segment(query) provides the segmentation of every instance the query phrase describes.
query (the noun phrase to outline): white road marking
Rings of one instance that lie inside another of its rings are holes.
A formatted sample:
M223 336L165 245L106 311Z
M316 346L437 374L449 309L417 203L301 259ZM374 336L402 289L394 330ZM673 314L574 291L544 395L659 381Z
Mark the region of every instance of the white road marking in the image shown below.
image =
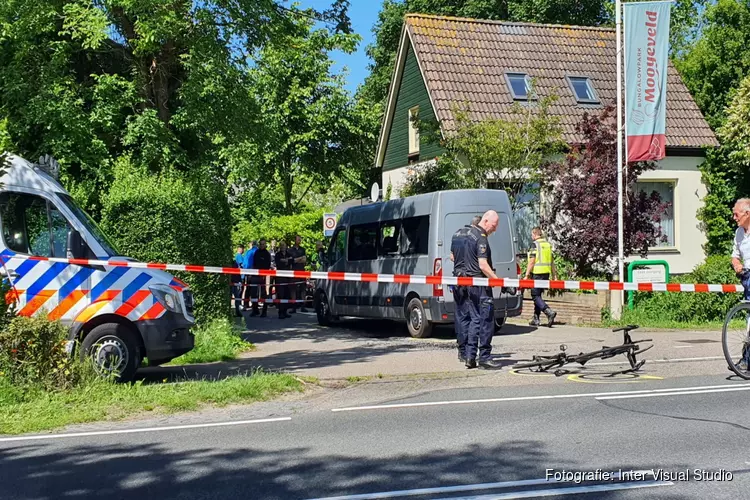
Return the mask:
M21 436L9 438L0 438L0 442L11 442L35 440L45 440L65 438L94 436L124 434L189 429L230 426L286 421L290 421L292 417L281 417L279 418L218 422L212 423L157 427L114 430L106 431L97 431L73 433L53 434L31 435Z
M711 356L707 357L678 358L658 359L647 359L647 364L654 363L688 362L695 361L701 361L722 360L726 358L723 356ZM627 361L625 360L621 362L608 362L588 363L584 366L606 366L619 365L623 364Z
M583 486L524 491L484 495L478 496L446 498L442 500L506 500L528 498L534 498L555 496L576 495L598 492L612 491L667 486L673 486L674 482L652 481L634 482L614 484L606 484Z
M494 489L503 489L519 487L558 484L570 484L569 481L550 479L531 479L529 480L522 480L475 484L425 488L349 495L311 499L312 500L373 500L411 496L420 496L434 494L441 494ZM653 470L629 471L628 474L653 474ZM614 480L620 480L621 473L614 471L610 473ZM631 484L629 483L619 483L622 484ZM491 494L489 497L494 498ZM650 483L654 481L646 481Z
M698 394L718 393L750 390L750 387L731 387L731 388L704 390L666 392L655 394L643 394L621 395L602 397L597 397L596 400L630 399L635 398L657 397L691 395Z
M673 346L673 348L681 349L686 348L693 348L697 346L691 345L679 345L677 346Z
M628 391L617 391L590 393L580 393L553 395L530 396L463 400L433 401L429 402L409 403L375 405L355 407L336 408L331 410L333 412L356 411L418 407L470 404L495 403L506 402L526 401L579 398L626 395L636 395L656 393L716 389L729 388L736 390L739 388L746 388L750 391L750 383L735 385L701 386L692 387L660 389Z

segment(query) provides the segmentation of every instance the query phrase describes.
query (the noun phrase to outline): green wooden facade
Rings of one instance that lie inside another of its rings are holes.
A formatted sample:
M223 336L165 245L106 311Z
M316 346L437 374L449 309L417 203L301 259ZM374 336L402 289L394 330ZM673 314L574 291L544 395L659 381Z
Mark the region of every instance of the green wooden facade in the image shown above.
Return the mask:
M427 143L423 138L420 142L419 157L409 160L409 109L419 105L419 116L421 121L435 120L435 114L415 55L410 43L408 43L405 64L398 87L393 118L388 131L388 138L382 167L383 171L393 170L410 164L432 159L441 154L443 150L437 143Z

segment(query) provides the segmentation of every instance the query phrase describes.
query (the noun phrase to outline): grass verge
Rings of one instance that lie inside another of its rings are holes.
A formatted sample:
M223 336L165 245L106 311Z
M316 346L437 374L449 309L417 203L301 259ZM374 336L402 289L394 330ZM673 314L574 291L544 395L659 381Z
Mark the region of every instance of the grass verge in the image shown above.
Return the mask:
M110 421L145 413L169 413L197 409L207 406L223 406L235 403L246 403L267 400L284 393L302 391L305 383L293 375L256 372L249 376L238 376L216 381L189 381L171 384L113 384L105 380L93 379L72 389L55 392L48 392L40 390L23 391L0 380L0 434L16 434L54 429L69 425L103 420Z
M702 321L676 321L667 317L654 315L649 312L638 310L639 309L630 310L624 309L620 320L607 319L602 321L601 326L607 328L634 324L638 325L642 328L680 330L711 331L721 333L724 320Z
M203 363L233 360L241 353L255 348L253 344L246 341L242 338L241 329L227 319L212 319L208 324L195 328L195 346L193 350L171 361L168 365L177 365Z

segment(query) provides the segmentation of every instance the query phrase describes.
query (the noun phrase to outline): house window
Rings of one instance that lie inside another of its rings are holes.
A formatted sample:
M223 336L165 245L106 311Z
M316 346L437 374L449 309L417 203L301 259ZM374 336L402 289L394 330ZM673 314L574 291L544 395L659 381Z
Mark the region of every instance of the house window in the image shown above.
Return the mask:
M531 84L528 75L524 73L506 73L506 81L512 97L515 100L529 100L531 97Z
M674 203L675 181L662 181L652 182L638 181L635 188L649 196L654 192L658 193L663 203L668 203L669 207L661 216L661 220L654 225L661 228L662 235L666 237L666 240L658 241L654 248L671 248L675 247L675 230Z
M409 133L409 155L419 154L420 146L420 142L418 125L419 111L419 106L416 106L409 109L408 115L409 121L408 127Z
M586 77L568 76L568 81L576 99L579 104L598 104L600 101L594 89L590 79Z

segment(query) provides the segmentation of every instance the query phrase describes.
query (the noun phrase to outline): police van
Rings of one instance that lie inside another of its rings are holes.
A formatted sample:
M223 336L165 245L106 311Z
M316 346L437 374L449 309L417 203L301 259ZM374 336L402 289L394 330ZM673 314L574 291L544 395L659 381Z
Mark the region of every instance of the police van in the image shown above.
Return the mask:
M452 276L453 264L450 259L451 236L460 228L470 223L473 217L492 209L499 214L498 230L489 237L493 267L498 277L518 279L521 271L516 258L516 235L511 207L507 193L501 190L476 189L443 191L352 207L346 210L339 219L328 251L327 260L329 272ZM454 299L447 285L438 285L317 280L314 296L316 314L320 325L328 325L339 317L384 318L405 321L412 337L429 337L434 325L454 322ZM507 317L519 316L522 311L522 292L516 288L493 287L496 329L500 328Z
M23 256L126 261L102 230L76 203L54 177L38 164L33 164L17 156L10 155L5 174L0 179L1 272L10 287L5 300L15 300L17 314L27 316L45 314L50 320L59 320L70 327L69 348L77 345L92 357L100 369L115 373L121 381L132 380L144 357L148 357L149 365L160 365L194 348L193 296L186 284L165 272L157 270L91 265L81 265L24 259Z

